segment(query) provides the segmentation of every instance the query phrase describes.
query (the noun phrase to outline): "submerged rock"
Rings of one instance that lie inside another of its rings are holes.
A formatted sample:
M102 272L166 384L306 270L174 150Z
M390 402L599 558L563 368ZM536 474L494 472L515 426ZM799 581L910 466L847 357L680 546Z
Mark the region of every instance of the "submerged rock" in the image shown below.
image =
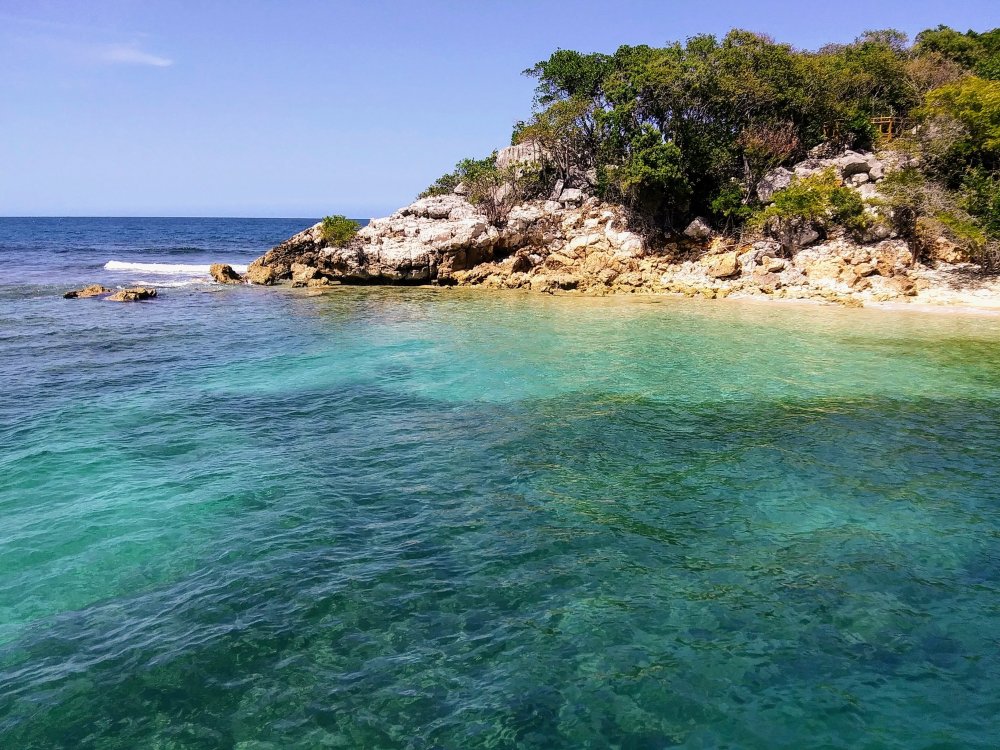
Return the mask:
M107 297L107 301L124 302L129 302L142 301L152 299L157 296L157 289L149 287L134 287L132 288L124 288Z
M63 297L67 299L96 297L110 294L114 291L99 284L93 284L78 290L73 290L65 292Z
M238 273L228 264L213 264L210 268L210 274L215 281L222 284L240 284L244 283L244 278Z

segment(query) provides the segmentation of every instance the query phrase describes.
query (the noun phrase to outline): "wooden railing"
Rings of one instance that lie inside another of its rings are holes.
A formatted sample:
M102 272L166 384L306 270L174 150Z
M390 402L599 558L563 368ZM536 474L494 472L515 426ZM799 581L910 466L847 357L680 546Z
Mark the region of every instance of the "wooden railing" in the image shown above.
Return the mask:
M891 116L871 117L870 122L877 132L881 139L890 141L908 131L912 131L915 126L915 122L909 118ZM843 121L837 120L823 125L823 138L828 141L834 141L841 137Z
M915 124L908 118L889 116L878 117L871 118L870 122L875 127L882 138L886 140L892 140L907 130L912 130Z

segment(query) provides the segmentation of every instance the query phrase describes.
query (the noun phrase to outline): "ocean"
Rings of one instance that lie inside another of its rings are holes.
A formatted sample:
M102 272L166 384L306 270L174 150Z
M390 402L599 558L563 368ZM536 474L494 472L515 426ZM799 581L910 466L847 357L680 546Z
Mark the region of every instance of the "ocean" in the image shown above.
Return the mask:
M438 288L341 287L328 291L213 285L205 274L211 261L242 265L313 221L309 219L0 219L0 747L7 749L566 748L996 748L1000 685L1000 317L649 297L589 298ZM148 304L62 299L63 291L96 282L111 286L151 282L162 294Z

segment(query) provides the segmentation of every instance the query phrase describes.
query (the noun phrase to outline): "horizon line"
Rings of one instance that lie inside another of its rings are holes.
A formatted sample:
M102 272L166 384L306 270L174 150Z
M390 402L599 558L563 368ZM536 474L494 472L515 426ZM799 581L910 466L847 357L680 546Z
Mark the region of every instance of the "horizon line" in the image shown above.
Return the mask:
M7 219L314 219L318 221L322 216L317 217L307 216L237 216L215 215L114 215L110 214L104 215L44 215L36 214L34 215L0 215L0 220ZM373 217L349 217L354 220L361 218L368 220Z

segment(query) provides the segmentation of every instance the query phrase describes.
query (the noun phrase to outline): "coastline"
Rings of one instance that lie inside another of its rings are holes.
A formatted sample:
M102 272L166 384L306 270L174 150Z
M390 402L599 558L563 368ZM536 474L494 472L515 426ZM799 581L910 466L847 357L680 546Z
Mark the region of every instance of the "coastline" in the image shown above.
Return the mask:
M763 307L804 307L812 309L852 309L894 313L944 315L966 315L982 317L1000 317L1000 293L984 302L974 302L966 300L932 301L913 298L902 301L868 302L862 305L845 305L821 299L810 298L776 297L758 294L736 294L712 298L675 292L653 291L607 293L580 291L537 292L530 289L505 289L466 285L445 286L433 284L408 285L404 288L397 285L372 285L338 284L304 288L283 284L273 287L299 296L320 298L362 288L376 289L383 288L429 291L444 295L468 293L472 295L489 294L532 297L538 299L576 300L582 302L605 300L617 302L657 302L666 301L689 302L693 304L747 304Z
M329 234L324 220L282 242L251 263L244 275L224 266L213 267L212 276L221 283L289 284L299 287L321 287L339 283L462 286L595 295L672 293L681 296L715 299L733 296L810 300L857 307L889 304L1000 309L1000 276L986 276L962 248L942 233L917 241L895 226L879 192L885 178L908 163L898 152L862 153L847 151L839 156L809 159L795 166L796 174L838 176L840 187L864 205L866 228L861 232L817 224L803 226L791 240L755 230L739 234L714 230L706 218L695 218L683 231L641 230L629 210L577 188L567 188L543 198L520 199L497 218L481 202L471 202L460 184L452 192L428 195L341 238ZM498 152L498 161L527 165L535 157L516 146Z

